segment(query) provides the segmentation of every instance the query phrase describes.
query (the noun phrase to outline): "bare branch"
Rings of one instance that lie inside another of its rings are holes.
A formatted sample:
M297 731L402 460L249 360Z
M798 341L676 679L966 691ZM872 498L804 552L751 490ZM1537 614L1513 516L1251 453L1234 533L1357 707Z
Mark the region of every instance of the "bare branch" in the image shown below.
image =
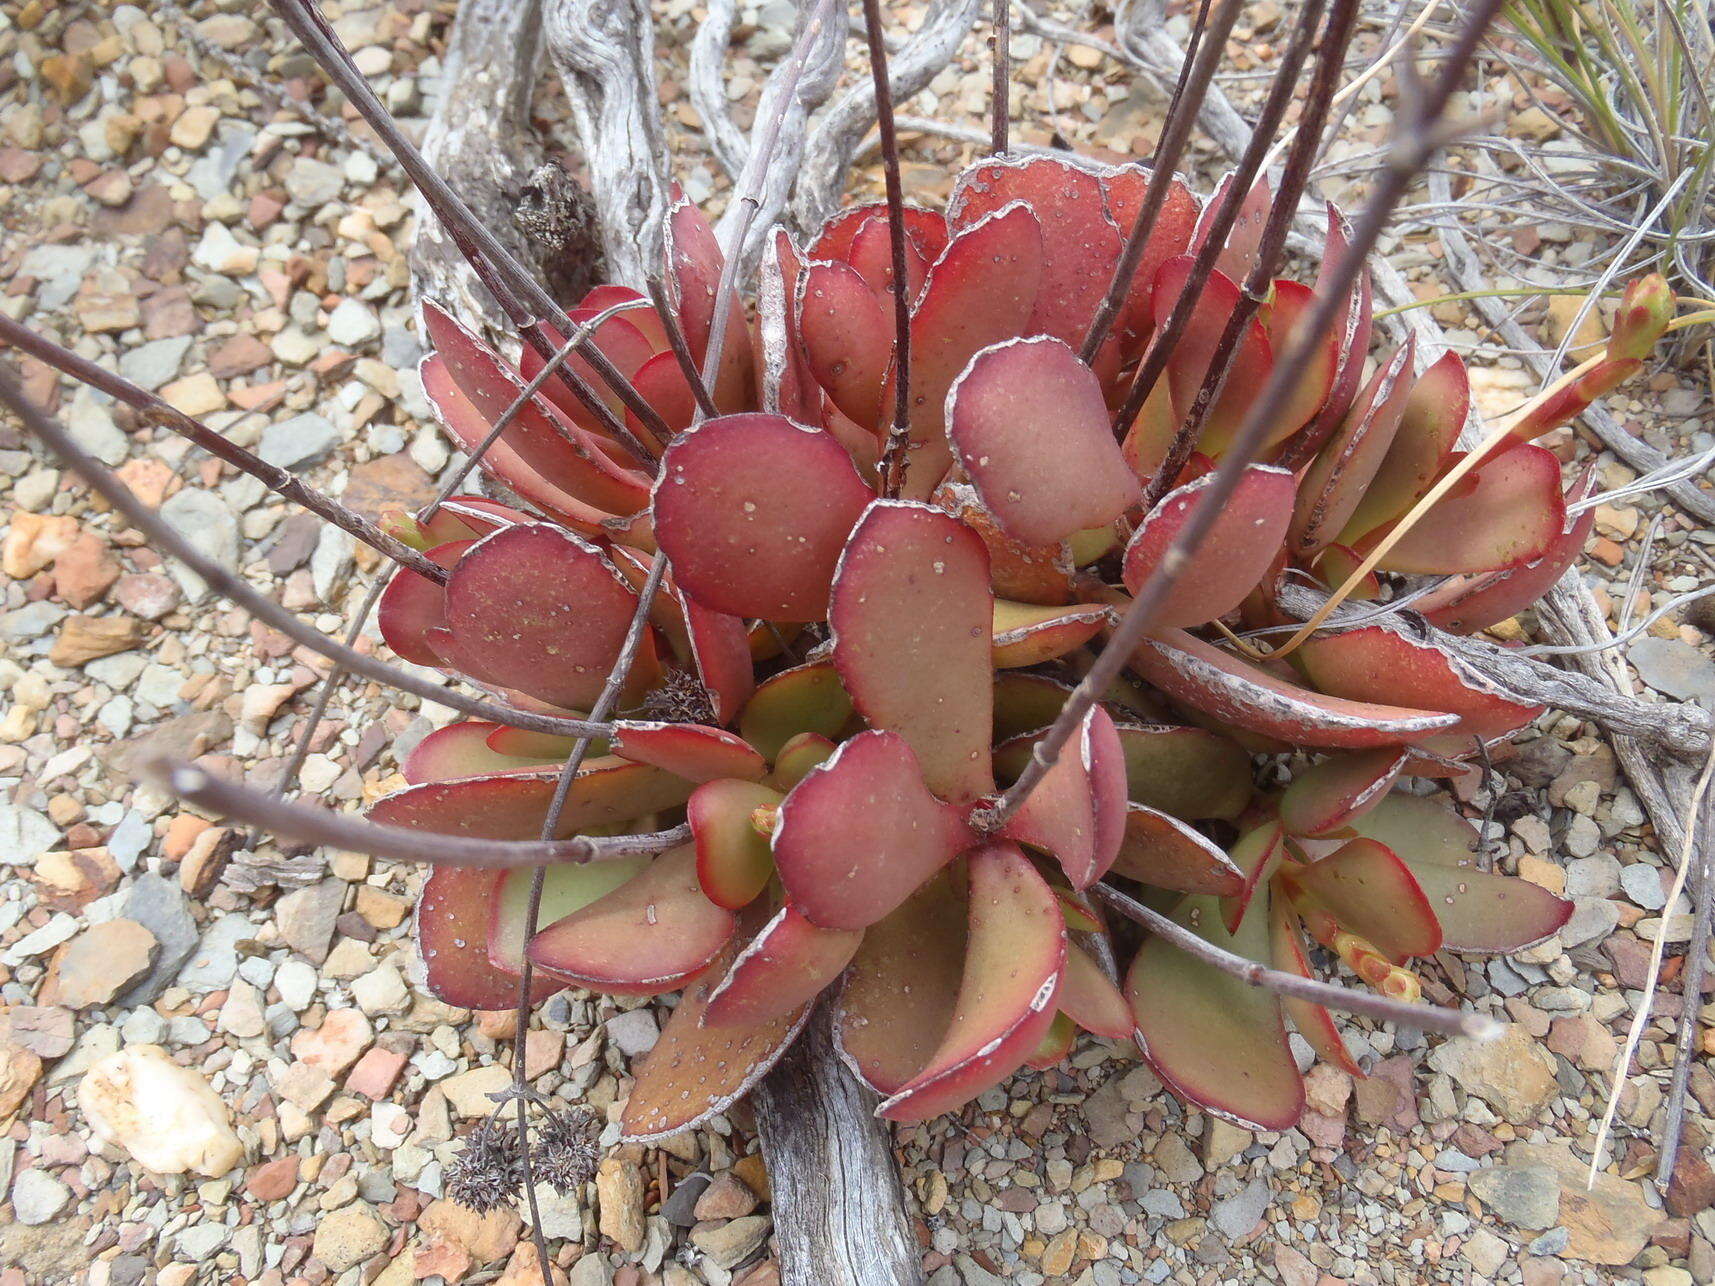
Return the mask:
M1010 98L1011 57L1010 40L1010 22L1011 0L993 0L993 37L991 96L991 150L996 156L1008 152L1011 103Z

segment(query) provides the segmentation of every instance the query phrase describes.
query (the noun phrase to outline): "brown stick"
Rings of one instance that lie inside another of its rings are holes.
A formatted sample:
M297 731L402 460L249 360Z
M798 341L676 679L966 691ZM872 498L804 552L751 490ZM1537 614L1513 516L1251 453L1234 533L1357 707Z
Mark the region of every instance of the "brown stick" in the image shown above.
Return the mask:
M1199 494L1174 541L1126 610L1095 661L1037 745L1019 778L992 806L974 815L973 822L990 833L1006 823L1047 773L1075 729L1125 665L1232 496L1245 468L1254 458L1339 308L1347 307L1347 296L1391 213L1412 180L1444 140L1439 122L1501 0L1478 0L1428 93L1414 98L1394 140L1391 157L1329 281L1327 293L1318 295L1307 319L1271 375L1204 490Z
M908 442L910 358L910 301L908 297L902 187L888 56L882 29L879 0L864 0L865 28L877 109L877 123L883 161L891 247L895 324L894 403L892 424L879 468L887 497L897 497L904 480Z
M181 762L159 759L139 764L138 773L158 781L179 798L218 815L301 843L338 848L401 861L499 870L523 867L585 863L660 852L683 844L691 838L688 824L653 833L595 837L582 836L537 842L496 840L443 834L369 822L353 816L288 801Z
M586 720L545 715L511 706L465 696L330 640L197 550L144 505L103 466L83 452L66 430L24 396L17 380L6 366L0 363L0 402L11 408L29 430L155 546L181 561L218 593L259 620L348 669L383 684L453 708L472 717L556 735L605 734L606 727Z
M168 428L219 459L258 479L269 489L325 519L396 563L438 583L446 582L448 572L337 501L288 472L265 461L173 407L161 398L0 313L0 341L35 357L76 380L142 412L149 422Z
M1410 1003L1287 972L1272 969L1216 946L1196 933L1107 884L1098 882L1089 890L1121 914L1151 930L1195 958L1243 982L1331 1008L1426 1031L1488 1039L1499 1031L1497 1023L1487 1016L1435 1006Z
M1010 12L1011 0L993 0L993 21L994 25L991 103L991 152L997 156L1006 153L1009 147L1011 58L1010 53Z
M1152 165L1150 181L1102 301L1097 310L1079 353L1088 364L1103 345L1126 299L1149 238L1175 176L1199 108L1224 53L1224 46L1242 6L1241 0L1221 0L1207 31L1198 30L1207 43L1191 59L1190 69L1176 89Z

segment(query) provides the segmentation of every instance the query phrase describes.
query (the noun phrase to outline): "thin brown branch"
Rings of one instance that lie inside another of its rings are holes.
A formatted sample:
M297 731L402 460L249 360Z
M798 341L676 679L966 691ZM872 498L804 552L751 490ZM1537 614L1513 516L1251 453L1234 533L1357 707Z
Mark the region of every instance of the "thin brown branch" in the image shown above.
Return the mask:
M653 833L537 841L508 841L449 835L369 822L353 816L281 799L272 794L206 772L196 766L169 760L152 760L138 765L139 774L157 781L177 797L215 814L302 844L332 847L400 861L498 870L547 865L580 864L664 851L689 841L688 824Z
M344 646L326 637L251 587L241 578L197 550L74 442L66 430L25 397L14 374L0 363L0 403L9 407L38 439L150 541L151 545L179 560L218 593L259 620L323 656L368 679L458 710L472 717L556 735L604 734L605 727L588 720L546 715L495 702L469 697Z
M991 110L991 152L996 155L1004 155L1009 148L1011 59L1010 40L1011 0L993 0L993 36Z
M893 96L879 0L864 0L865 29L877 110L877 124L883 161L890 236L895 324L894 399L892 423L879 469L886 496L897 497L904 480L907 453L910 397L910 306L906 268L906 234L903 212L903 198Z
M257 479L280 496L311 511L398 564L441 584L448 574L422 554L397 540L351 509L288 472L261 459L150 392L0 313L0 341L40 360L76 380L142 412L148 422L173 431L210 454Z
M1148 513L1171 488L1193 453L1208 415L1227 384L1241 340L1262 305L1284 257L1287 237L1319 149L1322 131L1339 78L1357 12L1356 0L1337 0L1324 36L1299 127L1261 237L1254 266L1217 342L1203 380L1159 468L1145 489L1141 507ZM1157 379L1184 326L1174 327L1182 311L1186 322L1250 184L1254 181L1295 86L1321 6L1313 0L1303 10L1251 140L1231 180L1228 198L1195 262L1179 300L1145 362L1121 412L1117 431L1123 438L1154 384L1145 388L1145 374L1152 368Z
M1484 1015L1391 999L1377 994L1270 968L1225 950L1106 883L1098 882L1089 890L1121 914L1157 934L1195 958L1247 984L1323 1006L1418 1030L1485 1039L1492 1038L1500 1029L1495 1020Z
M1022 774L994 804L974 816L976 823L991 832L1004 824L1041 781L1088 710L1109 688L1152 626L1157 615L1229 501L1246 467L1255 459L1337 311L1348 306L1348 297L1392 212L1410 183L1434 153L1440 120L1502 0L1477 0L1435 82L1400 120L1390 160L1380 176L1346 248L1289 347L1279 356L1267 381L1168 550L1124 612L1095 661L1036 746Z
M530 344L547 360L554 348L530 321L550 320L568 336L575 328L563 310L539 282L505 247L426 161L377 98L312 0L269 0L333 85L340 89L398 161L478 275ZM667 424L595 344L586 342L578 351L621 400L662 443L671 437ZM562 381L602 426L646 464L653 464L653 454L575 371L562 371Z
M1131 289L1131 285L1186 148L1199 109L1224 53L1225 44L1242 6L1242 0L1220 0L1206 31L1198 29L1205 42L1192 59L1188 54L1188 69L1177 88L1152 163L1150 181L1104 296L1084 340L1080 354L1085 363L1091 362L1108 336Z
M718 414L718 409L696 363L676 313L667 298L661 278L651 274L646 280L647 292L661 320L670 349L696 400L700 414L706 417Z

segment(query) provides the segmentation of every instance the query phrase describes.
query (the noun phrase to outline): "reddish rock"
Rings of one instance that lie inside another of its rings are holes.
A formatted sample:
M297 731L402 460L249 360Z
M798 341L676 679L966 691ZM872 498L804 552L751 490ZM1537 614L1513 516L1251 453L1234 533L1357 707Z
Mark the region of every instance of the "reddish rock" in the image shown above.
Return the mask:
M216 379L223 380L246 374L269 364L274 360L272 350L253 335L241 332L221 343L210 355L208 361L209 371Z
M98 534L85 531L56 557L54 564L55 585L58 596L71 607L78 609L86 608L100 601L122 573L122 566Z
M154 935L138 922L122 918L91 926L65 944L54 959L42 999L75 1011L107 1004L149 970L158 946Z
M256 1201L270 1202L282 1199L292 1192L298 1182L299 1158L295 1155L287 1155L259 1165L252 1169L245 1185L245 1192Z
M330 1076L337 1076L353 1065L373 1040L373 1030L368 1018L357 1008L330 1011L319 1028L298 1031L292 1038L291 1049L296 1058Z
M0 181L16 184L26 182L34 177L41 165L41 153L13 146L0 148Z
M349 1091L361 1094L373 1100L380 1100L387 1097L408 1061L408 1054L402 1051L398 1052L374 1045L358 1059L347 1078L344 1087Z
M1715 1205L1715 1172L1699 1147L1693 1146L1693 1140L1686 1138L1676 1158L1673 1174L1665 1196L1665 1206L1670 1213L1681 1218L1689 1218Z
M114 592L118 602L126 611L145 620L158 621L172 611L180 602L182 595L176 583L166 576L154 573L135 573L121 576L117 582Z
M183 286L170 286L155 291L142 301L141 308L146 338L151 340L191 335L198 327L198 319L188 293Z

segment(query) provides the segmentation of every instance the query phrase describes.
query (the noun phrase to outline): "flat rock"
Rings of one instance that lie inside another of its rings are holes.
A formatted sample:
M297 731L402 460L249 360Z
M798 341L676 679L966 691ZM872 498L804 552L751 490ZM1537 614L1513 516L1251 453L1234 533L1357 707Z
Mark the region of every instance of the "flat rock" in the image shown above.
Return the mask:
M718 1267L729 1270L740 1264L758 1249L771 1228L771 1220L768 1216L753 1215L717 1224L703 1225L692 1230L691 1239Z
M158 942L158 950L147 973L119 998L128 1007L151 1004L174 980L198 944L199 932L187 901L177 883L160 875L145 873L136 878L127 894L123 909L124 915L146 927Z
M621 1157L609 1157L601 1161L596 1178L600 1233L633 1255L642 1247L645 1233L644 1212L644 1183L636 1164Z
M106 1005L147 973L157 949L157 941L147 928L132 919L120 918L91 926L66 944L54 961L46 991L57 1004L76 1010Z
M1430 1066L1447 1074L1467 1092L1476 1095L1508 1121L1518 1125L1531 1122L1558 1093L1554 1059L1521 1025L1507 1024L1496 1039L1485 1041L1470 1037L1453 1037L1430 1053Z
M0 805L0 864L20 866L32 865L38 857L59 842L60 831L46 815L35 810L11 804Z
M1706 709L1715 710L1715 661L1698 649L1680 639L1665 639L1647 635L1628 647L1627 657L1646 684L1657 691L1680 700L1698 702Z
M385 1248L389 1236L387 1228L375 1211L366 1202L358 1201L327 1214L317 1222L312 1248L313 1255L330 1271L337 1274L361 1264Z
M466 1119L485 1117L493 1110L496 1101L489 1096L504 1090L511 1082L511 1075L507 1068L499 1064L491 1064L454 1075L441 1082L440 1088L459 1117Z
M238 561L238 527L236 519L217 493L210 490L187 488L166 499L159 511L160 517L197 551L227 571L235 571ZM171 573L190 602L200 602L208 591L200 576L172 560Z
M71 1199L71 1190L64 1182L42 1170L28 1169L19 1174L12 1187L11 1198L18 1221L27 1226L45 1225L62 1212Z
M262 459L282 469L297 469L324 459L341 440L341 434L325 417L313 412L306 412L267 427L263 432L258 452Z
M282 896L274 909L275 920L283 942L317 965L325 962L346 891L345 881L330 878Z
M1560 1192L1558 1180L1553 1170L1546 1166L1500 1164L1475 1171L1467 1178L1468 1185L1477 1198L1500 1219L1522 1228L1539 1231L1554 1227L1559 1221Z
M1520 1142L1507 1148L1507 1164L1546 1168L1554 1174L1560 1186L1559 1224L1570 1234L1564 1256L1613 1267L1628 1264L1641 1252L1665 1217L1646 1202L1640 1185L1606 1173L1598 1173L1592 1186L1587 1188L1588 1164L1563 1144L1530 1144Z

